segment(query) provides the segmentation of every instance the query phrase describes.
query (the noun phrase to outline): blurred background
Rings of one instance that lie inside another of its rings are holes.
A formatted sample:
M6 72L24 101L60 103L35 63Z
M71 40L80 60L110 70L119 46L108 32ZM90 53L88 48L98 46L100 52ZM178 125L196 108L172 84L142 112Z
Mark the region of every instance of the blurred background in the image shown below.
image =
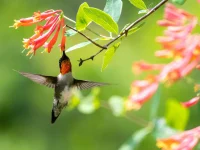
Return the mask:
M55 46L50 54L44 53L41 54L42 49L38 50L35 56L30 59L25 54L20 52L23 50L22 39L30 37L33 33L34 26L26 27L22 27L17 30L8 27L13 24L13 20L31 16L36 10L44 11L50 9L62 9L66 16L75 20L76 14L80 4L85 1L79 0L61 0L57 1L53 0L44 1L38 0L1 0L0 5L0 14L1 24L0 30L1 34L0 39L0 118L0 149L7 150L52 150L56 149L79 150L116 150L136 131L142 127L122 117L116 117L109 111L102 108L90 115L86 115L81 113L76 109L72 111L63 111L56 123L52 125L50 121L53 97L53 90L36 84L14 72L13 69L26 72L37 73L47 75L56 75L59 73L58 62L60 55L59 48ZM101 68L103 57L103 53L95 58L94 61L88 61L79 68L77 59L85 58L97 52L100 49L92 45L68 53L73 65L73 75L79 79L90 80L104 82L117 83L117 85L110 87L101 87L100 99L107 101L110 96L116 95L127 97L130 91L130 86L133 80L138 79L142 79L146 75L135 76L132 72L132 63L139 60L145 60L152 63L166 62L159 59L155 59L154 54L156 50L160 49L160 45L155 42L155 36L162 35L163 29L156 24L156 21L162 18L163 14L163 7L145 20L145 25L139 31L125 39L113 58L109 66L101 73ZM193 88L193 84L189 84L185 78L168 88L161 87L161 103L159 107L159 116L163 116L165 112L166 99L174 98L180 101L184 101L188 100L194 96ZM123 6L122 15L119 24L121 30L125 24L132 22L140 16L136 12L139 10L132 6L127 0L123 0ZM189 129L198 126L200 122L199 118L200 110L198 106L191 107L190 119L186 128ZM200 7L195 0L189 0L180 8L184 8L190 12L200 17L199 12ZM149 113L151 106L151 101L149 101L137 112L133 111L132 114L149 121ZM156 150L155 140L147 136L138 149L141 150ZM106 0L87 0L89 5L101 9L105 6ZM67 40L67 48L75 44L86 40L80 36L77 35ZM145 0L147 6L155 6L160 0ZM192 72L189 76L199 83L199 72ZM99 33L105 32L99 27L93 24L89 26ZM84 32L93 38L94 35ZM86 95L90 90L84 92Z

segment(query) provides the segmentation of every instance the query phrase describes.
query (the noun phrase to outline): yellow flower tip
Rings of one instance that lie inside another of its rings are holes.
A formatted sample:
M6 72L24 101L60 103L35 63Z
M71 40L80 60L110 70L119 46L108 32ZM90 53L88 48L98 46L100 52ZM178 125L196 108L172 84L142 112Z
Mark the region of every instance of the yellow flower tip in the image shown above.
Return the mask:
M135 103L130 100L127 100L125 103L125 110L129 111L134 110L138 110L142 107L141 106L139 103Z
M14 28L17 29L20 25L21 27L21 22L18 20L14 20L14 24L11 26L8 27L10 28Z
M32 48L31 51L30 49L26 55L26 56L30 56L29 55L34 53L34 50Z
M157 140L156 146L159 148L163 148L166 149L166 144L163 144L165 143L160 140Z
M44 51L47 52L48 52L48 48L45 48Z
M175 140L171 139L163 139L165 140L160 139L162 140L157 140L156 146L159 148L161 148L165 150L172 150L177 148L179 144L179 142Z
M25 44L23 45L24 49L29 49L31 47L27 44Z
M196 92L200 90L200 84L195 84L194 89L195 93Z
M25 38L24 37L22 42L25 43L30 39Z

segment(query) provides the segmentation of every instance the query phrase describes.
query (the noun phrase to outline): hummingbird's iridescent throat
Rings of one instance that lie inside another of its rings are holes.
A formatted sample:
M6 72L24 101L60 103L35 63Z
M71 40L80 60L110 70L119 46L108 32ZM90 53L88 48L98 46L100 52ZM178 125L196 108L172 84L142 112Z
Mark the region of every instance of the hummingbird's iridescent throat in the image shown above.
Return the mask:
M63 54L59 61L60 73L63 75L69 72L71 72L71 63L69 58L65 53L63 50Z

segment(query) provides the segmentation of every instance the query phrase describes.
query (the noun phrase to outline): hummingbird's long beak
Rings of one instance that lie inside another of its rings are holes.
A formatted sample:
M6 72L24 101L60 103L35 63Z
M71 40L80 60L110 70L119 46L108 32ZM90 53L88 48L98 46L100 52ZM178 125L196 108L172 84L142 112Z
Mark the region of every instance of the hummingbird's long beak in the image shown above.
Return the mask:
M69 58L66 54L64 50L62 56L60 59L63 60L69 60Z
M65 52L64 50L62 56L59 60L59 66L61 69L61 65L62 61L66 60L70 61L69 57L65 54Z
M61 51L63 52L62 57L65 57L66 56L65 51Z

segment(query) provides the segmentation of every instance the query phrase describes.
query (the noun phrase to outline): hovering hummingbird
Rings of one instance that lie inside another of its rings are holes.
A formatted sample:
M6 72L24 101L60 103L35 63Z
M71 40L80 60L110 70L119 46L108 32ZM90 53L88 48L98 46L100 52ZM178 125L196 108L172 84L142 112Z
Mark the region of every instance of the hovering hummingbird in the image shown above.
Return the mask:
M92 82L93 81L79 80L74 78L72 74L72 66L69 57L65 54L64 50L62 56L59 60L59 63L60 73L57 77L51 76L47 76L38 74L34 74L23 72L21 72L17 71L17 72L33 81L42 85L44 85L51 88L54 88L54 95L52 112L51 119L51 123L54 123L59 116L61 112L67 105L72 95L72 90L73 88L77 88L80 90L88 89L94 87L99 86L108 85L108 83Z

